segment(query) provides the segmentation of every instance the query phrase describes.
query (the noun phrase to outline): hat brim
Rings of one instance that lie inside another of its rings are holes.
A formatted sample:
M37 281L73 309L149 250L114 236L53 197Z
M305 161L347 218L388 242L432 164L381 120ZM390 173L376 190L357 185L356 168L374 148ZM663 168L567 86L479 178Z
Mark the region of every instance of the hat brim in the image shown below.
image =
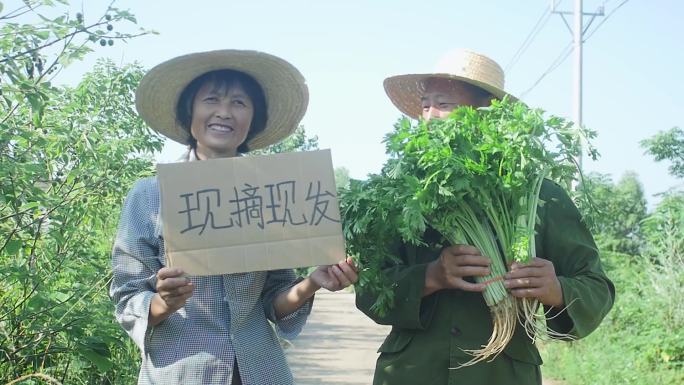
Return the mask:
M262 148L279 142L291 134L297 127L307 109L309 96L304 77L295 67L286 61L275 56L257 51L235 50L218 50L208 52L194 53L174 58L155 66L143 77L136 91L136 108L140 116L152 129L181 144L189 144L190 133L179 124L176 115L176 109L181 92L196 78L205 73L217 70L229 69L243 72L253 77L263 89L267 106L267 121L264 130L253 137L246 143L250 150Z
M448 74L432 73L434 74L409 74L390 77L385 79L383 83L385 91L392 103L404 114L417 120L422 114L422 107L420 102L423 92L420 88L420 84L426 79L431 78L441 78L457 80L476 86L488 92L500 100L506 95L510 101L517 101L518 99L512 95L501 89L492 85L465 77Z

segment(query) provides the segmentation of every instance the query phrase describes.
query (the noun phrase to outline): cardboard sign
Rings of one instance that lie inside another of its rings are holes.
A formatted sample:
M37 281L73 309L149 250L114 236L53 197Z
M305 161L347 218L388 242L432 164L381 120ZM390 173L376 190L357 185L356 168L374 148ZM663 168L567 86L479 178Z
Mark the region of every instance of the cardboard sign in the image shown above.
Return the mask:
M157 165L161 196L161 211L167 266L181 267L189 275L208 275L332 264L346 258L330 150L232 158Z

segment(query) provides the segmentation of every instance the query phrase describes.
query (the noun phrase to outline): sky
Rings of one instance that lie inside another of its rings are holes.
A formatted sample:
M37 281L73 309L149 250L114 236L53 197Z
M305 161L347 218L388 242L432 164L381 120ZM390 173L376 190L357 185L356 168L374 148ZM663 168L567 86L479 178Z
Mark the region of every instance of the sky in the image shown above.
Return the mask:
M160 33L97 49L85 62L74 64L61 74L65 82L77 82L99 57L110 57L118 63L140 62L146 69L175 56L193 52L226 48L259 50L279 56L294 64L306 78L310 93L310 104L302 122L308 135L318 136L320 148L331 148L334 167L346 167L355 179L379 171L386 158L382 139L401 115L386 97L382 85L383 79L391 75L430 72L443 54L457 48L468 48L487 55L506 68L506 90L530 105L546 110L549 114L573 118L573 54L550 72L549 68L572 40L572 35L559 14L549 14L550 0L489 0L471 1L449 0L295 0L281 1L263 0L149 1L117 0L115 7L129 10L137 17L138 25L117 24L117 30L134 32L140 26ZM639 141L676 126L684 127L684 73L681 69L684 58L684 2L673 0L584 0L584 12L595 12L599 6L604 6L606 16L595 18L585 35L583 70L583 124L599 132L594 144L602 155L597 161L584 160L584 170L609 174L616 180L629 170L637 173L651 208L658 200L656 194L683 184L667 173L668 163L656 163L639 145ZM89 0L83 3L72 1L74 12L83 8L86 19L100 14L110 1ZM169 142L157 160L170 161L180 157L183 147ZM540 28L517 61L512 61L536 24ZM557 11L573 11L574 0L557 1ZM13 8L14 1L4 1L6 10ZM585 26L592 17L585 16Z

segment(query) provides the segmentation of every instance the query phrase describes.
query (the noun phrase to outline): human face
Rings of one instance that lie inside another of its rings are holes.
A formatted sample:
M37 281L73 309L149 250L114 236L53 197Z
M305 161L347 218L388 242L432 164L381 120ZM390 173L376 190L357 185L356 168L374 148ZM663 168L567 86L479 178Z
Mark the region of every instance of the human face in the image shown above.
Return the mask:
M237 148L246 140L254 113L254 109L252 101L239 83L228 87L217 87L213 82L207 82L199 88L192 104L191 132L197 143L197 154L200 159L227 157L234 157L237 153Z
M433 118L440 119L444 119L455 109L461 106L483 107L489 105L489 98L484 97L478 90L469 84L457 80L442 78L430 78L424 81L424 86L425 90L421 98L422 112L423 119L429 120Z

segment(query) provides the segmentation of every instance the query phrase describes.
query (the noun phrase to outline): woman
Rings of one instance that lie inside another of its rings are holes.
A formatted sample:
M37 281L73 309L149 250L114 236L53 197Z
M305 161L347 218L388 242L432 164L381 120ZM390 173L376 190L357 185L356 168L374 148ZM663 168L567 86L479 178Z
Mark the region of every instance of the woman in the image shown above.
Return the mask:
M266 271L187 278L181 269L165 267L164 241L161 236L159 188L155 177L138 181L129 193L123 208L113 252L113 278L110 294L116 306L116 318L142 351L142 362L138 384L292 384L293 380L270 320L281 335L290 339L298 334L310 312L315 291L322 287L334 292L357 281L357 274L351 260L317 268L309 277L297 280L292 270ZM150 127L174 140L189 145L187 161L232 157L276 143L293 132L305 112L308 100L308 91L302 76L292 65L275 56L253 51L222 50L181 56L158 65L142 79L136 94L136 108Z

